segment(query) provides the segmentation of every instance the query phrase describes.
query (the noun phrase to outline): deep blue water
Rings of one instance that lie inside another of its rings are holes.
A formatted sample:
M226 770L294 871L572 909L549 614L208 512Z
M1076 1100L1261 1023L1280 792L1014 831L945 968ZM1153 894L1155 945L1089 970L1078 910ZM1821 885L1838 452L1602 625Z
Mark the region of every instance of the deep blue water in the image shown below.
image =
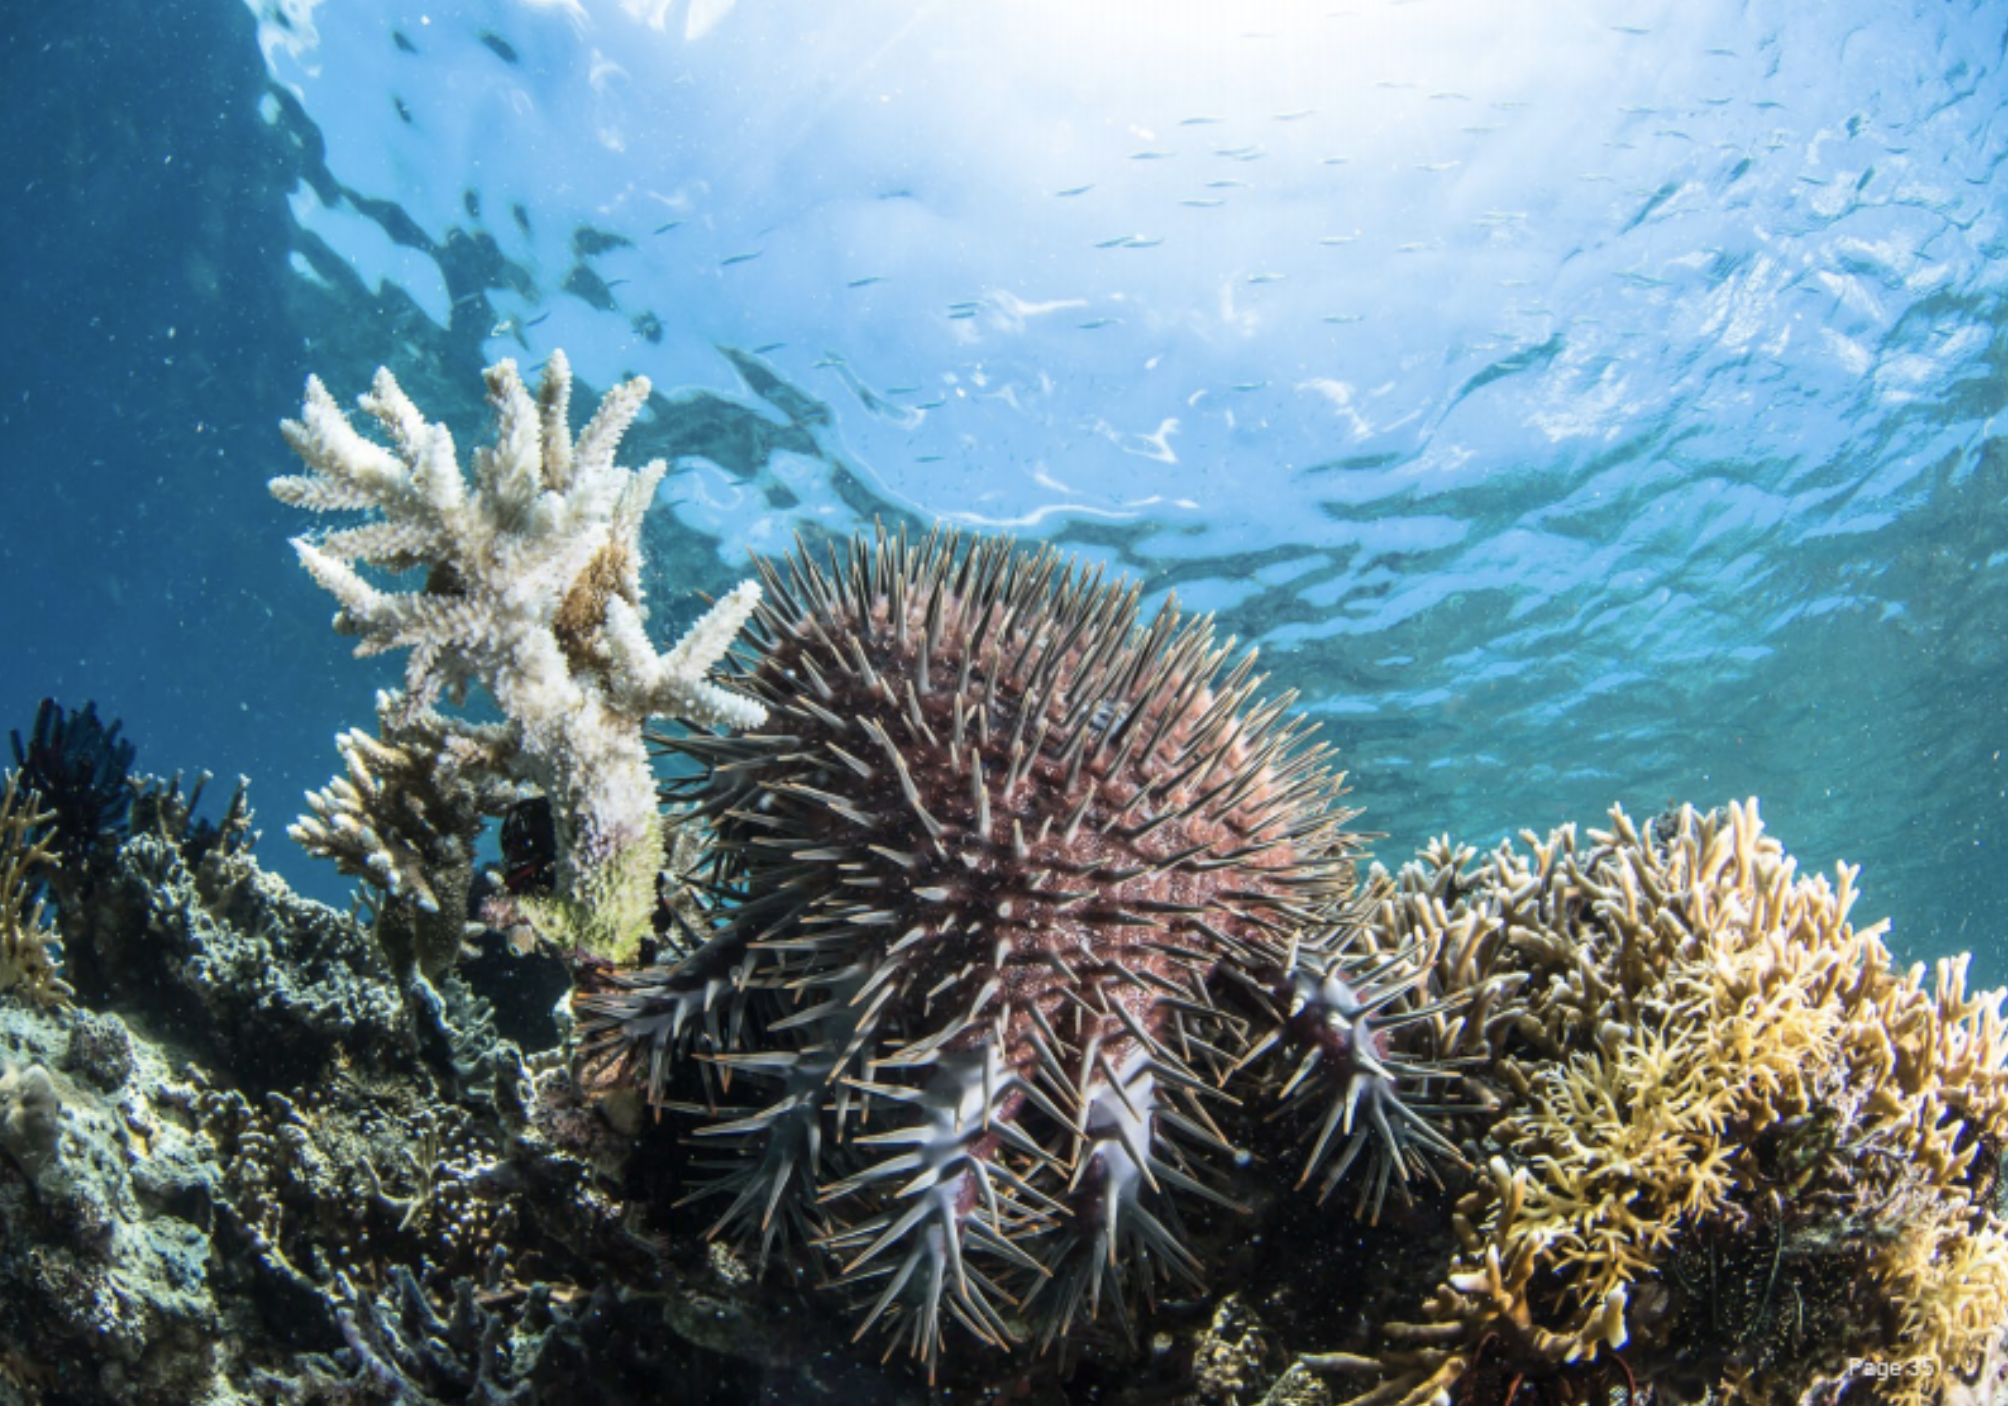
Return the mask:
M1890 916L1906 956L1975 949L1984 977L2007 976L2008 888L1996 879L2008 810L2008 455L1995 422L2008 398L2007 11L1993 3L1358 0L1353 4L953 4L567 0L485 5L99 2L9 10L0 66L0 254L8 274L0 417L5 615L0 727L26 727L43 693L124 718L145 769L250 774L271 864L317 895L344 889L280 834L396 662L350 660L285 540L307 525L264 494L308 370L352 398L380 362L474 445L482 364L564 348L592 390L643 372L666 394L630 451L673 459L655 527L657 621L665 633L798 529L942 519L1055 539L1134 575L1252 642L1340 745L1388 860L1443 830L1474 841L1627 807L1760 796L1770 826L1807 865L1865 864L1863 917Z

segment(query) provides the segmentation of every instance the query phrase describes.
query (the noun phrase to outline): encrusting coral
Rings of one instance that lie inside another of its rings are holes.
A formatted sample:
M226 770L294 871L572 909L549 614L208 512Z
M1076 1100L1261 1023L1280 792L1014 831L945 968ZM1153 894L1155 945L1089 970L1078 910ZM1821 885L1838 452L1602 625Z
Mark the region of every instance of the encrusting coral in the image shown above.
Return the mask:
M1762 827L1754 802L1703 815L1687 807L1639 828L1620 810L1584 843L1572 826L1483 857L1440 841L1406 869L1375 922L1383 941L1432 940L1468 973L1515 974L1520 989L1487 1028L1502 1099L1489 1172L1457 1205L1458 1252L1416 1323L1388 1323L1375 1355L1326 1354L1321 1366L1382 1377L1357 1406L1422 1402L1526 1381L1616 1380L1775 1406L1882 1368L1885 1400L1924 1403L1954 1376L1972 1371L2008 1323L2008 1232L1993 1204L2008 1121L2008 1047L1997 993L1968 997L1962 962L1942 964L1932 993L1920 967L1895 971L1877 927L1852 927L1855 869L1807 878Z
M359 403L384 427L389 447L359 435L317 378L308 384L302 417L283 428L309 472L271 480L276 498L315 512L364 511L368 521L294 541L303 565L338 601L337 630L360 637L359 655L408 648L405 684L388 711L399 727L426 720L472 776L480 766L539 789L552 803L560 850L556 892L523 906L552 939L630 960L649 924L664 841L641 727L650 717L675 716L700 726L747 726L765 718L763 706L706 681L757 603L758 588L747 582L724 597L672 649L659 654L646 635L639 579L638 528L666 468L660 460L634 471L614 464L617 445L650 391L641 377L612 389L576 441L568 422L572 379L563 354L553 353L534 399L506 359L486 372L496 440L474 454L472 486L462 475L449 431L425 420L386 369ZM492 728L427 714L442 695L459 703L471 683L491 693L504 719ZM356 563L394 574L424 572L415 589L392 590L364 578Z

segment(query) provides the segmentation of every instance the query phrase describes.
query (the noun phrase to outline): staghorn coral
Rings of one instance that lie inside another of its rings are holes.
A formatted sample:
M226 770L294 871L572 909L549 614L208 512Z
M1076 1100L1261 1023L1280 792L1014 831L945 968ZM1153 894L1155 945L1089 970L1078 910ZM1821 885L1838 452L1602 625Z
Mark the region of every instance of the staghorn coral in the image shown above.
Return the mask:
M130 818L130 834L151 836L173 845L186 867L199 869L209 855L249 855L262 833L254 829L255 814L248 800L249 780L240 775L220 820L196 815L212 774L205 770L197 772L189 789L183 793L183 774L178 771L171 777L144 776L132 779L133 800Z
M55 866L56 831L48 826L55 813L39 811L35 793L22 785L20 772L9 772L0 799L0 990L44 1006L66 1003L74 993L64 980L55 954L61 950L58 934L44 924L44 901L36 896L43 873Z
M1855 869L1807 878L1762 827L1754 802L1703 815L1686 807L1641 829L1615 809L1609 831L1562 830L1483 857L1440 841L1408 868L1374 923L1383 941L1432 940L1471 971L1515 975L1519 989L1486 1023L1504 1106L1492 1132L1491 1174L1458 1203L1459 1250L1417 1323L1388 1323L1375 1355L1324 1354L1320 1366L1381 1377L1359 1406L1417 1405L1486 1377L1609 1380L1614 1369L1682 1397L1704 1393L1768 1405L1797 1400L1821 1382L1845 1381L1851 1362L1932 1362L1940 1376L1906 1375L1883 1384L1890 1400L1925 1402L1950 1377L1975 1369L2008 1318L2008 1234L1991 1204L2008 1118L2008 1051L1997 994L1967 995L1963 962L1942 964L1932 993L1920 967L1898 973L1876 927L1852 927Z
M303 565L338 601L337 630L360 637L359 655L409 649L404 687L391 708L400 725L418 720L442 694L458 703L471 683L490 692L505 719L498 731L447 719L434 724L488 757L504 777L531 784L551 798L560 846L556 893L523 906L551 937L631 960L653 909L662 843L642 726L651 716L679 716L701 726L744 726L762 721L763 707L706 681L758 601L750 582L720 600L673 649L659 654L646 635L639 583L639 527L665 465L628 470L613 463L619 441L649 392L640 377L612 390L576 441L568 426L571 374L562 352L553 354L534 400L509 360L488 369L487 384L497 419L495 442L474 454L472 485L463 477L448 430L426 421L386 370L359 403L384 427L390 448L359 435L318 380L309 380L302 417L283 428L309 473L271 480L276 498L314 512L363 511L370 520L294 541ZM394 574L423 570L423 584L402 592L370 584L356 563Z
M1302 1174L1325 1194L1357 1166L1364 1210L1461 1155L1436 1117L1455 1108L1454 1079L1430 1042L1461 1003L1430 992L1430 943L1356 946L1352 837L1337 778L1284 697L1258 701L1255 664L1170 607L1139 626L1139 590L1006 540L938 533L917 544L881 531L820 568L804 552L761 568L768 593L755 623L763 652L729 681L767 706L771 721L732 738L690 733L665 744L706 768L684 791L715 836L717 902L707 942L666 967L616 977L576 998L587 1062L637 1073L658 1105L703 1105L718 1174L702 1192L726 1200L718 1225L760 1245L813 1241L860 1300L864 1331L879 1321L933 1372L949 1322L996 1346L1018 1341L1020 1316L1044 1345L1093 1320L1124 1328L1160 1280L1202 1281L1181 1217L1233 1202L1221 1182L1244 1157L1230 1083L1264 1108L1279 1101L1309 1143ZM715 1079L679 1079L694 1054Z
M308 796L309 811L287 831L308 853L334 860L342 873L364 878L381 892L374 927L396 972L438 982L459 958L465 933L476 847L488 819L503 817L520 797L520 788L506 779L497 754L506 746L501 729L453 726L430 708L411 713L392 694L378 694L379 737L353 729L336 737L348 773Z

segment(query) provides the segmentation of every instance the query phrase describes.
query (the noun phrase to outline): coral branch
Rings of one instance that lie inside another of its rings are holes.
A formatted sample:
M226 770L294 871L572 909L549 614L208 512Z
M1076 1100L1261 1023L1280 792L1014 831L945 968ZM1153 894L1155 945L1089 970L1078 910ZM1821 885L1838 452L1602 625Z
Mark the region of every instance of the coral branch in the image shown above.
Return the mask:
M640 731L649 717L673 715L699 727L758 725L766 708L707 680L758 603L758 585L746 582L720 602L672 649L659 653L647 636L639 577L641 519L666 468L660 460L634 471L613 463L619 441L649 395L640 377L610 391L576 442L567 423L572 378L563 353L554 353L534 399L508 360L486 373L496 438L474 454L472 484L463 477L449 432L426 420L385 370L361 402L391 441L388 448L359 434L318 380L309 380L302 416L283 430L309 472L271 480L271 491L282 501L316 512L359 510L376 515L367 522L294 541L303 566L338 602L337 630L359 637L358 655L407 649L405 686L386 715L388 726L412 724L443 696L459 703L471 683L489 691L502 711L507 745L491 749L507 780L532 784L551 798L560 847L557 894L527 907L552 938L628 958L647 927L660 851L655 789ZM359 567L395 574L424 569L424 583L406 591L379 585Z

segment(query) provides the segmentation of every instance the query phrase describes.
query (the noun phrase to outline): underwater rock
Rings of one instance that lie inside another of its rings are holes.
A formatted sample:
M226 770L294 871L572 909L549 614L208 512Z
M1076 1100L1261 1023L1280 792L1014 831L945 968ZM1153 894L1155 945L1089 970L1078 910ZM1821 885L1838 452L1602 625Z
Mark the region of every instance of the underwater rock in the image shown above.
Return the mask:
M1206 1329L1199 1335L1193 1354L1193 1386L1199 1401L1208 1406L1233 1406L1266 1398L1268 1389L1290 1365L1290 1355L1271 1329L1240 1295L1229 1294L1219 1302Z
M156 1053L139 1056L115 1096L85 1088L62 1073L81 1022L75 1012L40 1013L0 1005L0 1045L11 1052L0 1081L0 1279L0 1303L5 1303L0 1360L14 1364L28 1388L67 1401L191 1402L216 1399L223 1322L208 1282L212 1253L207 1231L214 1170L199 1139L173 1117L172 1076Z

